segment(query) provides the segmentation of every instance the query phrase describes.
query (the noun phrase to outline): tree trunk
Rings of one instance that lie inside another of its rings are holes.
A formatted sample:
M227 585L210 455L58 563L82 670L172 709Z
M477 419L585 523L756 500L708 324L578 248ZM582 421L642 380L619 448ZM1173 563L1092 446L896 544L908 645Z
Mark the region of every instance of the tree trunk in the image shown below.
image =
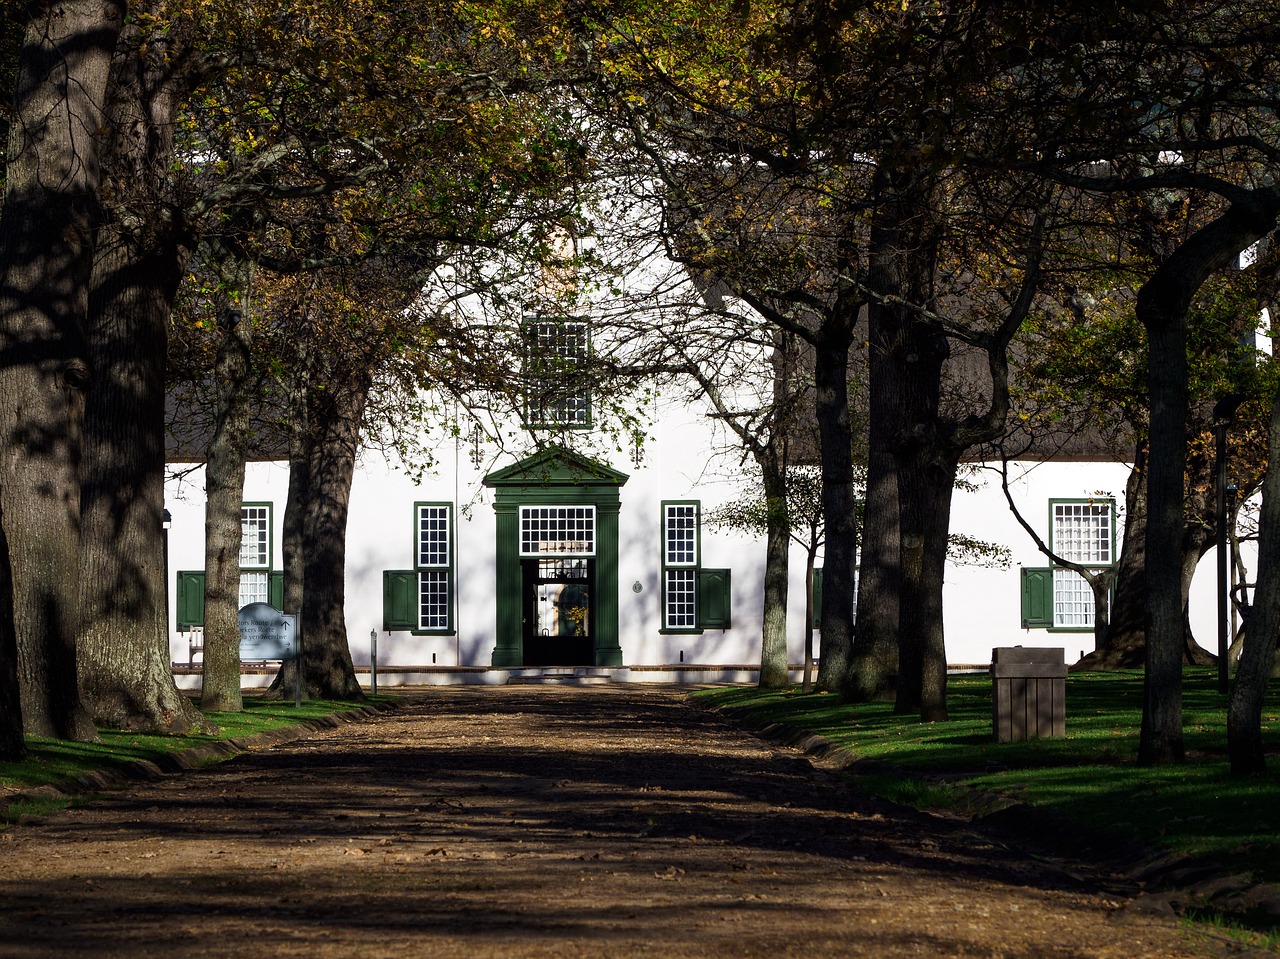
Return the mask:
M766 554L764 577L763 618L759 687L765 689L785 688L790 685L787 640L787 617L790 529L786 491L785 456L775 455L782 451L774 450L773 455L760 456L767 517Z
M852 436L848 395L848 360L857 308L852 302L839 303L823 323L815 352L815 405L819 430L825 535L821 646L817 688L834 692L844 687L852 649L857 526L852 455Z
M805 575L805 617L804 622L802 692L809 693L813 688L813 656L814 610L814 585L817 545L812 545L807 549ZM811 539L812 544L816 536Z
M86 413L86 456L81 500L82 518L80 674L87 705L98 722L116 727L183 733L204 724L202 718L174 683L168 646L163 531L164 466L165 362L169 308L185 260L174 251L139 250L140 238L104 233L110 240L101 242L91 301L90 351L96 374L89 391Z
M201 707L206 711L240 711L243 706L241 694L238 621L243 494L249 429L248 394L251 364L249 323L236 308L226 309L219 321L221 337L215 366L219 411L206 459L205 605L205 639Z
M899 666L899 594L901 590L898 465L892 451L900 409L898 373L892 358L893 320L885 307L875 303L868 306L870 351L869 358L869 417L868 462L855 635L849 672L841 693L854 702L892 699L895 695Z
M1146 663L1146 466L1144 449L1140 444L1126 486L1125 501L1126 517L1114 582L1115 588L1108 619L1096 620L1104 629L1096 642L1097 648L1072 668L1088 670L1127 669L1140 668ZM1189 599L1191 582L1197 565L1209 545L1206 528L1201 523L1189 523L1182 543L1181 588L1184 629L1183 665L1210 665L1214 660L1212 654L1196 644L1189 627ZM1207 519L1209 506L1202 495L1187 500L1192 512ZM1098 606L1098 614L1106 614L1106 606ZM1104 581L1100 586L1104 591L1111 583Z
M1139 668L1145 664L1146 585L1146 480L1147 470L1145 445L1140 443L1135 453L1135 461L1126 483L1125 502L1126 516L1117 567L1114 596L1106 632L1094 651L1085 657L1076 669L1114 669Z
M1240 252L1274 229L1280 206L1280 195L1268 187L1239 198L1225 212L1184 240L1139 289L1135 312L1148 335L1148 383L1150 398L1148 516L1146 543L1148 616L1146 673L1139 761L1147 764L1180 762L1184 756L1181 699L1181 666L1185 637L1182 597L1183 498L1185 493L1188 394L1187 371L1187 312L1192 299L1208 277L1237 259Z
M1191 627L1189 606L1191 585L1200 562L1215 544L1213 528L1200 520L1213 517L1214 500L1201 491L1188 497L1188 512L1192 518L1187 522L1182 545L1180 586L1183 629L1182 664L1207 666L1217 663L1217 656L1197 643Z
M282 525L282 538L281 542L284 584L282 612L300 615L304 597L303 526L309 492L308 461L305 451L291 450L289 483ZM298 673L297 660L283 660L281 666L263 698L273 700L280 699L294 701ZM300 444L301 438L295 437L290 446ZM307 691L303 688L303 699Z
M900 668L894 712L901 714L918 713L924 723L947 719L946 691L947 669L943 624L942 591L946 563L951 499L955 481L956 465L934 455L918 472L912 471L913 482L903 484L901 499L902 548L901 553Z
M281 545L284 583L282 612L300 615L305 591L303 551L303 528L310 485L307 434L307 373L305 356L300 356L300 367L290 392L290 467L288 491L282 523ZM283 661L264 698L294 700L298 674L297 659ZM304 342L299 344L300 355L306 351Z
M957 459L947 454L940 416L941 371L950 349L941 327L919 316L912 307L932 305L937 262L937 232L932 175L915 168L889 166L882 174L877 189L878 206L871 234L870 279L880 300L871 309L872 389L871 449L876 453L878 509L879 561L870 565L877 591L896 584L896 594L888 603L882 594L869 592L859 607L872 617L865 640L859 639L868 660L889 663L889 637L896 643L897 668L895 712L917 712L926 720L945 718L946 669L941 610L941 584L945 567L950 501ZM887 693L881 669L861 681L861 697Z
M80 700L77 673L80 465L85 392L89 377L84 332L96 232L101 218L98 131L104 129L104 102L112 56L122 24L123 8L107 0L69 0L60 4L33 5L19 60L0 233L0 438L0 503L14 578L14 617L23 724L28 734L90 740L97 735Z
M1173 311L1144 319L1149 338L1150 458L1146 544L1147 615L1143 721L1140 735L1139 760L1148 764L1180 762L1184 759L1181 698L1181 677L1184 630L1181 600L1184 478L1186 454L1187 369L1185 312Z
M897 349L901 430L895 452L899 477L899 515L901 552L898 640L900 667L894 711L901 714L918 712L923 722L946 719L946 661L943 632L942 585L946 562L950 507L958 460L944 451L944 437L940 435L941 370L950 350L944 332L933 324L905 312L896 322L901 332ZM913 284L905 287L912 295L912 302L923 302L924 277L917 277ZM927 269L931 274L935 264L928 262Z
M0 761L19 760L26 756L24 739L17 660L17 640L14 632L12 571L9 566L9 554L3 531L4 524L0 523Z
M147 74L142 55L118 57L108 114L114 137L107 167L118 202L139 201L128 217L140 221L139 209L153 211L144 230L131 230L120 216L100 231L89 305L88 347L94 373L86 404L86 447L81 499L82 522L80 676L88 707L98 722L117 727L176 733L203 726L203 719L173 681L168 640L162 519L165 454L165 370L170 309L183 275L190 243L179 239L169 216L153 204L172 158L171 133L175 102L168 85Z
M344 378L330 377L327 389L312 389L308 421L311 446L309 457L309 487L303 523L304 590L301 624L306 689L312 697L350 700L363 698L351 658L345 619L345 548L350 495L363 412L371 384L368 372L359 369Z
M1266 765L1261 723L1264 697L1275 659L1276 638L1280 628L1280 392L1273 399L1268 446L1268 464L1263 486L1259 528L1260 532L1257 583L1248 623L1248 636L1242 649L1229 699L1227 719L1227 736L1231 770L1234 775L1253 775L1265 772Z

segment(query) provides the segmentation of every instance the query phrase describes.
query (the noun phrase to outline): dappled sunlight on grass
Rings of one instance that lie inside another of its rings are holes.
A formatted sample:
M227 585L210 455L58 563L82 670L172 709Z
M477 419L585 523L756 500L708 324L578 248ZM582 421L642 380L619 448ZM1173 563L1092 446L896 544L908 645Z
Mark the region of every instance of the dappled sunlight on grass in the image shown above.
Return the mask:
M297 707L291 702L268 701L246 696L243 712L208 712L204 717L218 728L215 733L200 733L172 736L105 729L100 731L101 743L79 743L35 737L27 738L28 757L20 762L0 762L0 786L21 789L56 783L88 772L138 760L153 760L165 754L219 741L241 738L295 724L302 720L319 718L352 708L352 703L329 700L311 700Z
M1065 737L1000 744L993 742L990 679L976 676L953 677L949 685L949 720L928 724L894 713L890 703L847 705L834 695L733 687L698 693L699 700L728 708L755 728L775 723L821 734L859 757L893 764L928 784L911 786L898 777L859 777L860 784L889 798L928 808L966 804L959 792L947 798L945 784L967 787L1062 814L1101 836L1136 839L1158 848L1219 859L1236 871L1253 871L1269 881L1280 881L1280 780L1275 759L1267 776L1244 779L1231 777L1226 759L1225 700L1217 691L1214 671L1190 668L1184 676L1184 733L1189 762L1177 767L1141 767L1135 763L1140 731L1143 679L1140 671L1071 674L1067 680L1067 732ZM1271 750L1280 749L1280 695L1271 694L1264 720L1264 738Z

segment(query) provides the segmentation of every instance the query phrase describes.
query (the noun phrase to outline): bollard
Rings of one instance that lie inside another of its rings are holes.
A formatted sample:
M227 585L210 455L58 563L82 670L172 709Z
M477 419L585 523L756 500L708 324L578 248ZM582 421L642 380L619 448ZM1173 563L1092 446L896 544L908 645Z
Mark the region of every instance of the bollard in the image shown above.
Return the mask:
M377 640L376 627L370 631L371 649L371 695L377 695Z

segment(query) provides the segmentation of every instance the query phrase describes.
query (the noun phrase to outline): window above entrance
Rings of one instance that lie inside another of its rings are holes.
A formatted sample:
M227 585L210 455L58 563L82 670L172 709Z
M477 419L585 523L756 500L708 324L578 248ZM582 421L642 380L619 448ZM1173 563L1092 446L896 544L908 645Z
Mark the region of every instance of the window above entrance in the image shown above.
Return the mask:
M536 319L525 322L526 424L531 427L585 429L591 427L591 392L587 371L590 345L589 324L580 320L554 320Z
M520 557L546 556L594 556L596 549L596 510L594 505L571 506L520 506Z

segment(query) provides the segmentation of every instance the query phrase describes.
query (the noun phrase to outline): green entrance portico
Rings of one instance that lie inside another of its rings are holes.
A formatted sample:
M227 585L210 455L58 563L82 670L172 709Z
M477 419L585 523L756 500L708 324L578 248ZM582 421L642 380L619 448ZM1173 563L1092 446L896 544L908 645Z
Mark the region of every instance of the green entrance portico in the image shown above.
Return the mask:
M496 668L527 666L621 666L618 624L618 545L619 491L629 476L567 449L551 447L486 476L483 483L495 490L496 536L496 641L491 664Z

